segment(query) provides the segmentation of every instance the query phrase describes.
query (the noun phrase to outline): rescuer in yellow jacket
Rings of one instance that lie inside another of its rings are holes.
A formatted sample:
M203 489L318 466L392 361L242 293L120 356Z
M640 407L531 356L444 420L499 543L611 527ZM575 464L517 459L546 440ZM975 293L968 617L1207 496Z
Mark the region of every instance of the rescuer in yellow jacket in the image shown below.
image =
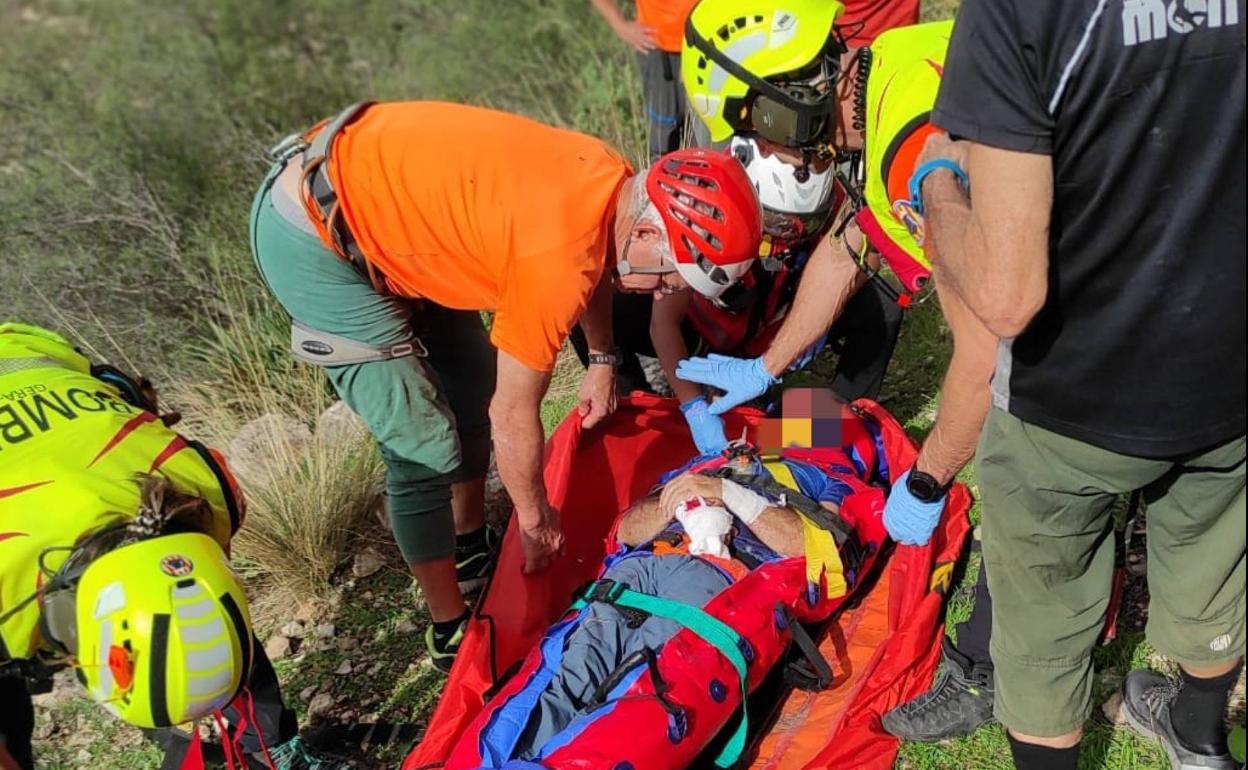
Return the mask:
M173 727L223 711L232 723L244 717L256 727L234 738L243 753L269 753L274 768L305 768L317 759L297 737L294 714L283 706L274 673L252 633L245 591L227 562L230 539L243 521L243 501L220 455L172 430L158 412L151 386L109 366L94 366L60 335L34 326L0 323L0 704L0 770L32 769L33 707L27 677L40 669L69 665L89 693L111 713L143 729L167 750L166 767L177 767L189 744Z

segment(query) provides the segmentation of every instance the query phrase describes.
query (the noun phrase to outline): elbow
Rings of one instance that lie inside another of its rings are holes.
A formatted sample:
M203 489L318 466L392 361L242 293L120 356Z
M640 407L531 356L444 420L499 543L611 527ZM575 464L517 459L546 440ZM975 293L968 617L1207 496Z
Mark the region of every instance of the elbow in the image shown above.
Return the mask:
M981 306L983 310L978 314L985 327L997 337L1004 339L1016 337L1026 329L1044 305L1046 293L1042 287L1040 291L1022 292L998 292L990 297L985 297Z
M992 309L982 319L986 327L999 338L1006 339L1015 337L1022 333L1030 324L1035 315L1039 312L1042 303L1033 303L1025 305L1016 304Z

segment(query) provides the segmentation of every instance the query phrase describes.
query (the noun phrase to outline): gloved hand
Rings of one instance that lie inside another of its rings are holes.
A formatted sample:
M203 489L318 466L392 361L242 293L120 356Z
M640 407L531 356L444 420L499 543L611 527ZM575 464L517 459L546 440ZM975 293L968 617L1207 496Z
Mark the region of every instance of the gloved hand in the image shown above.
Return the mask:
M680 504L676 510L676 518L682 525L690 540L690 555L709 555L721 558L728 558L730 554L726 544L726 539L732 527L732 517L726 508L710 505L705 498L695 497Z
M823 349L826 345L828 336L828 332L825 331L815 342L810 345L802 355L789 367L788 372L794 372L804 369Z
M939 522L945 501L944 497L935 502L925 503L915 498L908 489L909 470L893 484L887 500L883 518L886 529L892 538L900 544L921 546L926 545Z
M683 360L678 364L675 374L682 380L713 386L726 392L709 406L709 414L717 416L740 404L762 395L773 385L779 382L764 366L762 357L751 359L744 359L714 354L704 358L698 357Z
M704 397L696 397L681 404L680 409L688 424L695 444L700 454L705 455L719 454L727 445L723 419L717 415L711 414L709 410L710 405Z

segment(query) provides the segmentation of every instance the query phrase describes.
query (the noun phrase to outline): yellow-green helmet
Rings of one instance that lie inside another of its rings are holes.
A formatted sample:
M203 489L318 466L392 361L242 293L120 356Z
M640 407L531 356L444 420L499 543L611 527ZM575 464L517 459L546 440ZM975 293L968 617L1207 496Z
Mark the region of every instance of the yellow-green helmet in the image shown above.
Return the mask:
M712 141L726 141L733 133L753 131L774 142L796 147L816 145L831 132L837 114L834 84L842 48L832 28L844 6L835 0L703 0L696 5L687 20L681 61L682 77L692 110L708 125ZM819 80L824 81L819 88L810 84Z
M52 596L45 598L44 630L49 639L77 658L80 674L88 691L121 719L143 728L161 728L200 719L224 707L235 697L250 671L253 654L249 612L244 590L219 543L200 533L180 533L153 537L117 547L90 561L79 574L70 561L54 581Z

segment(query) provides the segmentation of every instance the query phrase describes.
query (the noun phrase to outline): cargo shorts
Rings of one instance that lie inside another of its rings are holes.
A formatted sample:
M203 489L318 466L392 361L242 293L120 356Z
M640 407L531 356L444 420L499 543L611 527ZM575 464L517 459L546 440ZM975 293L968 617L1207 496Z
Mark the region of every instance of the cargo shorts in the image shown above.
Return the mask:
M452 483L484 478L489 466L490 434L488 407L495 385L497 356L477 312L445 308L431 303L379 294L365 277L327 248L317 236L291 222L275 204L274 169L256 194L251 213L251 243L257 266L266 285L293 319L311 328L377 347L397 345L417 336L428 351L427 358L413 355L388 360L326 367L327 376L340 397L363 419L377 443L386 466L386 483L391 521L399 548L408 564L437 560L454 554L454 527L450 504Z
M1092 655L1108 609L1114 565L1113 511L1119 495L1141 489L1146 502L1148 584L1151 595L1147 639L1164 655L1190 667L1230 662L1242 655L1245 643L1245 439L1241 437L1188 457L1152 460L1118 454L1039 428L995 407L989 414L979 444L976 469L983 505L983 550L994 605L991 648L996 680L995 714L1000 722L1019 733L1048 738L1080 729L1091 711L1093 692Z

